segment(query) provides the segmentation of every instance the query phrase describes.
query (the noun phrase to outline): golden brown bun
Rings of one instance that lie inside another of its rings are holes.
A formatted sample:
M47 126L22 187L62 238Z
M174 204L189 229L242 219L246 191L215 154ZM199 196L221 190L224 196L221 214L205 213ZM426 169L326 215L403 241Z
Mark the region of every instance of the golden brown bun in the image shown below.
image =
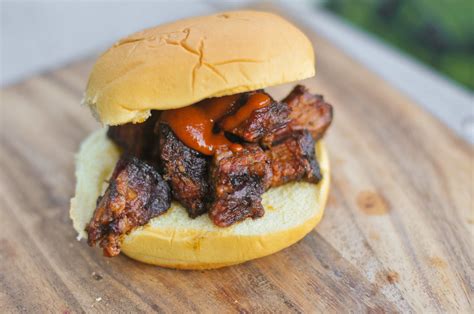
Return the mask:
M329 190L329 161L323 142L319 141L316 152L324 178L318 185L300 182L291 183L277 188L272 188L263 195L263 203L266 215L256 220L249 219L227 228L219 228L212 223L207 214L194 219L189 218L184 208L174 201L167 213L151 220L146 226L136 229L123 239L122 252L132 258L147 263L171 268L190 269L210 269L236 264L274 253L291 245L302 238L315 227L322 217ZM104 129L93 133L82 144L76 160L76 173L77 181L75 197L71 201L71 217L80 237L87 237L84 230L94 211L97 197L102 194L106 186L105 182L109 177L120 154L119 149L107 138Z
M233 94L304 79L313 76L315 72L314 55L311 43L299 29L280 17L271 13L254 11L232 11L208 16L191 18L163 25L136 33L118 42L98 59L92 70L85 95L84 101L104 124L115 125L131 122L143 122L150 114L151 109L163 110L187 106L205 98Z

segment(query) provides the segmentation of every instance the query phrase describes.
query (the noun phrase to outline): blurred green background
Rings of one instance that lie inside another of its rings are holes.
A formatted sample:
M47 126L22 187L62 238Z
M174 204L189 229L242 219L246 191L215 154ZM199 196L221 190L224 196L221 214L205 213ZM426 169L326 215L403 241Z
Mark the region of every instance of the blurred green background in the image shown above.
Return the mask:
M323 1L324 7L359 27L382 38L392 44L468 88L474 91L474 0L327 0Z

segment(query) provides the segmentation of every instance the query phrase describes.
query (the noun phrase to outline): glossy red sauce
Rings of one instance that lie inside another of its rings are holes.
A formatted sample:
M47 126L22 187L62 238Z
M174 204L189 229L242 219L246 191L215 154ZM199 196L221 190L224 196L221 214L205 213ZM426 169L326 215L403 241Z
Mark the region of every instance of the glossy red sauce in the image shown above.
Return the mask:
M239 126L243 122L250 117L253 111L254 111L267 106L270 104L271 100L269 96L263 93L256 93L251 95L247 101L246 104L241 107L232 115L227 117L222 121L221 125L224 130L231 130Z
M213 155L217 149L224 146L228 147L233 151L240 151L243 147L237 143L233 143L226 138L223 131L216 133L214 131L214 126L217 121L234 110L237 102L241 94L233 95L207 99L193 105L183 108L164 111L161 115L161 120L169 125L178 138L187 146L206 155ZM249 97L248 101L233 114L225 118L222 122L222 126L224 130L229 130L236 127L250 116L254 110L264 107L270 104L271 100L269 96L263 93L255 93Z

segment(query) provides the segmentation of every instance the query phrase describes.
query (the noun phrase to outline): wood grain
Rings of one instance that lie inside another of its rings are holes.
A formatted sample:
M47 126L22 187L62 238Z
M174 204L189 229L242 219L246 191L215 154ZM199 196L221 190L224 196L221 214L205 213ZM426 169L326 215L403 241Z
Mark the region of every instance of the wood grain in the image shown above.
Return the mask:
M175 271L141 264L122 256L111 259L102 257L100 249L91 249L83 242L77 242L68 215L69 201L74 189L74 154L81 140L98 125L79 103L93 58L70 65L57 71L39 76L1 91L0 212L0 312L214 312L397 312L472 312L474 291L473 248L473 214L474 176L472 148L429 114L317 35L310 34L318 53L318 76L304 82L312 91L322 93L335 107L335 121L327 137L333 169L331 194L325 217L318 228L297 244L277 254L241 265L213 271ZM270 89L276 97L284 96L290 85Z

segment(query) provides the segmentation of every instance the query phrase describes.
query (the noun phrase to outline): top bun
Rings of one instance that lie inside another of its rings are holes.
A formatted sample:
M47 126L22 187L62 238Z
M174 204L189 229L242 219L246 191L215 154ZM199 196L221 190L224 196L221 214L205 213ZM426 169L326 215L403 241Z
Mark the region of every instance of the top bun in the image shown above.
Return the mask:
M270 86L304 79L314 75L315 71L313 47L307 37L297 28L279 16L265 12L251 11L232 11L209 16L190 18L163 25L136 33L116 43L99 58L94 66L88 83L84 101L93 111L102 123L110 125L117 125L130 122L139 123L147 119L152 109L163 110L184 107L210 97L215 97L264 88Z

